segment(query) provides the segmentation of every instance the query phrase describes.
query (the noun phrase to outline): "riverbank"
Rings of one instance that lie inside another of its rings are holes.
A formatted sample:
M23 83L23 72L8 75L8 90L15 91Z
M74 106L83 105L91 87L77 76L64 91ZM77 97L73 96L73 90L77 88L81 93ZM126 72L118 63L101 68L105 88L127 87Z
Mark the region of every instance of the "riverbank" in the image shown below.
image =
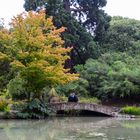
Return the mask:
M54 114L44 118L39 118L42 119L47 119L49 117L53 118L54 117L109 117L123 119L135 119L140 118L140 115L133 115L122 113L113 112L115 113L111 116L109 116L94 112L92 113L93 112L83 111L82 112L78 111L74 112L73 110L70 111L66 110L68 111L61 113L63 112L59 112L59 114ZM0 119L29 119L27 118L20 118L18 114L20 112L13 110L12 110L8 112L0 112ZM82 113L84 112L85 114Z

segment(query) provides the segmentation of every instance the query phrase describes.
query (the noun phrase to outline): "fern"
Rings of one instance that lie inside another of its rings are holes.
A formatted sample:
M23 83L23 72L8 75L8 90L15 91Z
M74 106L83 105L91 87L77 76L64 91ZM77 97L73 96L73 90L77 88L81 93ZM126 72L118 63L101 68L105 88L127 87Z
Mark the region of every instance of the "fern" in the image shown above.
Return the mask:
M21 109L19 113L17 113L18 117L21 118L25 119L27 118L31 119L29 118L34 119L43 119L55 113L52 109L45 105L43 102L36 98L37 99L34 99L30 102L25 105L24 103L24 105L22 109Z

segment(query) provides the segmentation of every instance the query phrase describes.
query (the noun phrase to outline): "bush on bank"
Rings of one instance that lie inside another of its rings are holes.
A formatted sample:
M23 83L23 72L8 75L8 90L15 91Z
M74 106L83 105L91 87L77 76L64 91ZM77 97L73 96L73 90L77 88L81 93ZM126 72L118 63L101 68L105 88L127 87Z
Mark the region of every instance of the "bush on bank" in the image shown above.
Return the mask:
M121 110L122 113L133 115L140 115L140 107L132 106L125 106L127 107L123 107Z

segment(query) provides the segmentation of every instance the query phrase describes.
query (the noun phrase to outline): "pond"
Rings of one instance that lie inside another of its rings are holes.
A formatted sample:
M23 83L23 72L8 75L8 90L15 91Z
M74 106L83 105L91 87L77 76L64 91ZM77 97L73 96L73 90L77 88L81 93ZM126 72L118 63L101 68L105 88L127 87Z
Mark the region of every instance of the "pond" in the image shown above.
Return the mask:
M0 123L0 140L140 140L140 120L130 120L122 119L98 117L58 117L56 118L50 118L46 120L1 120Z

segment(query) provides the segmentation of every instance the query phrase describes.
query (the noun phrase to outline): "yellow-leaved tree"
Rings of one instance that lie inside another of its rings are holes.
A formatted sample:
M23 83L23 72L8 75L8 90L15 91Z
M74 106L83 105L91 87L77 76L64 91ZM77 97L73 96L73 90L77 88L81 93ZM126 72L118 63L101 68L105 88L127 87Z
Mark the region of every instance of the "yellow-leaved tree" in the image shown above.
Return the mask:
M7 53L8 57L10 57L12 69L16 71L16 74L14 78L20 77L21 79L25 81L24 84L28 93L28 97L32 92L33 98L40 98L42 95L42 89L48 86L52 87L60 84L64 84L74 80L78 80L78 75L76 74L70 74L69 69L65 69L64 66L65 61L69 58L68 54L71 50L71 48L63 48L63 45L64 41L60 38L61 33L66 29L63 27L57 30L56 28L53 24L52 19L51 17L46 19L44 11L40 11L39 13L32 12L30 11L31 12L21 14L16 17L14 17L11 23L11 28L7 36L10 34L10 37L7 37L7 42L10 42L10 54L9 52Z

